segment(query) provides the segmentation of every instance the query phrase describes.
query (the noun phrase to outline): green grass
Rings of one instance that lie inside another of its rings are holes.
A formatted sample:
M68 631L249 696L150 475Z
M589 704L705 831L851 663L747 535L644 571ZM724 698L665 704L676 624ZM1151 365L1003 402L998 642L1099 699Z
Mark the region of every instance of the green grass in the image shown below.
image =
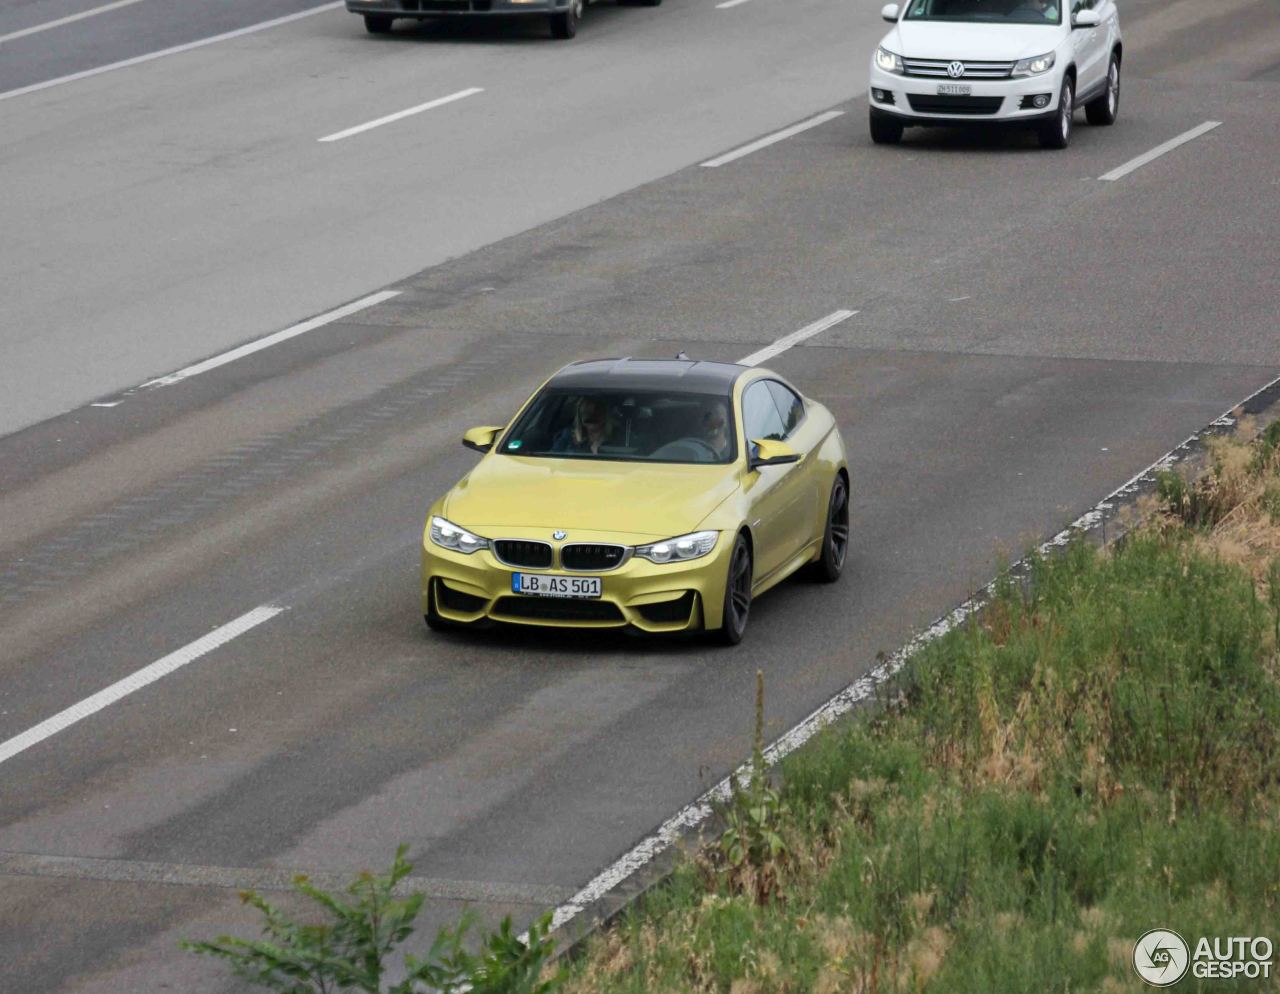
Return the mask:
M762 902L730 880L711 856L689 861L610 932L596 938L574 967L567 990L608 993L924 992L988 994L1142 990L1128 959L1135 939L1150 927L1169 927L1188 935L1267 935L1280 940L1280 687L1276 680L1277 606L1256 591L1249 572L1195 546L1188 529L1140 533L1115 552L1098 552L1082 544L1035 564L1032 584L1002 589L982 620L933 643L899 677L900 703L826 733L783 765L781 790L786 855L778 861L779 898ZM1176 991L1250 990L1259 981L1201 981L1187 976Z

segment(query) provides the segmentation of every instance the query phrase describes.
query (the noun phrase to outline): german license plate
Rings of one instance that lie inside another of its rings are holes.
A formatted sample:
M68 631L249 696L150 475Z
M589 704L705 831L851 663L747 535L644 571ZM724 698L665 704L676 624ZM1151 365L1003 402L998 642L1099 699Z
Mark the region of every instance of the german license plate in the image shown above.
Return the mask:
M512 592L519 595L588 599L602 597L602 586L601 579L597 577L572 577L541 574L513 573L511 579Z
M942 95L967 96L971 95L972 88L970 84L938 83L937 94Z

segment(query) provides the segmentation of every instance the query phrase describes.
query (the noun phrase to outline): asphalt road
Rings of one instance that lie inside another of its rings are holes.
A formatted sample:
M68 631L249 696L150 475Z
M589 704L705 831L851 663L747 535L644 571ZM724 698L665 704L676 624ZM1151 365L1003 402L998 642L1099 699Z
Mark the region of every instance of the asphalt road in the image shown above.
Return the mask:
M999 557L1055 530L1181 439L1277 375L1280 227L1274 9L1267 4L1126 3L1127 69L1120 125L1079 131L1070 151L1044 154L1028 139L914 134L896 150L867 142L861 63L879 28L872 7L757 0L729 10L669 0L657 9L601 7L567 50L523 32L412 30L387 42L363 39L357 19L325 13L234 41L3 101L3 170L55 201L47 210L4 183L3 302L5 412L14 431L0 441L0 743L264 603L284 613L0 766L0 992L238 991L220 967L176 951L177 939L253 929L235 889L278 886L293 871L340 874L387 864L397 843L409 842L433 924L452 920L465 905L524 921L567 895L744 756L749 743L754 668L766 670L770 730L783 730L990 576ZM854 487L852 562L838 587L788 583L758 602L745 646L498 633L433 637L418 618L415 554L425 506L475 461L456 441L466 426L503 420L544 374L582 355L676 353L734 360L841 307L857 315L770 363L835 411L849 445ZM257 355L167 387L121 394L137 382L386 285L401 295ZM473 84L485 93L333 145L342 163L316 163L319 136ZM697 167L701 159L830 107L845 115L716 170ZM1096 178L1207 119L1222 126L1110 184ZM99 249L90 265L48 269L59 244ZM458 181L404 186L415 160ZM536 77L565 86L563 102L515 84ZM398 73L431 79L406 100ZM480 70L507 74L501 102ZM194 137L219 121L224 136L201 147ZM220 143L235 129L247 133L233 155ZM23 27L6 6L0 34Z

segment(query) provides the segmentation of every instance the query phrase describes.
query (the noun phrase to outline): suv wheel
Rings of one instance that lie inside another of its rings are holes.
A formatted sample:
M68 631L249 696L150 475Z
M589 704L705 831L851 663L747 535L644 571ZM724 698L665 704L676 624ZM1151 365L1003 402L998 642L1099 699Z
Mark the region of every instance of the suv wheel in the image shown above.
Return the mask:
M368 14L364 16L364 21L367 32L371 34L385 34L391 31L393 18L389 16Z
M876 144L898 144L903 137L904 127L900 121L888 116L871 112L869 119L869 128L872 141Z
M1103 94L1085 106L1087 120L1091 125L1106 126L1114 124L1118 115L1120 88L1120 60L1114 52L1109 63L1106 88Z
M550 19L550 26L552 37L559 39L569 39L576 36L583 12L585 0L569 0L568 8L562 13L552 15Z
M1040 125L1038 136L1042 147L1052 149L1064 149L1069 145L1072 131L1074 107L1074 88L1072 78L1068 76L1064 78L1060 94L1058 111L1053 117Z

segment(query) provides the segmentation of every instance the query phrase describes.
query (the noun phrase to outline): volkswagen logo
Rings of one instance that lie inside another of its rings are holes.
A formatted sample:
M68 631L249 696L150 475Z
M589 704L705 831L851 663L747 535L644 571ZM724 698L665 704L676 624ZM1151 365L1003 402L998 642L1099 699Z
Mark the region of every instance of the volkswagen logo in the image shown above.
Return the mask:
M567 537L567 532L560 530L556 530L553 534L553 539L557 541L561 541Z
M948 75L954 79L962 78L965 74L966 70L965 64L960 61L952 61L947 68Z

